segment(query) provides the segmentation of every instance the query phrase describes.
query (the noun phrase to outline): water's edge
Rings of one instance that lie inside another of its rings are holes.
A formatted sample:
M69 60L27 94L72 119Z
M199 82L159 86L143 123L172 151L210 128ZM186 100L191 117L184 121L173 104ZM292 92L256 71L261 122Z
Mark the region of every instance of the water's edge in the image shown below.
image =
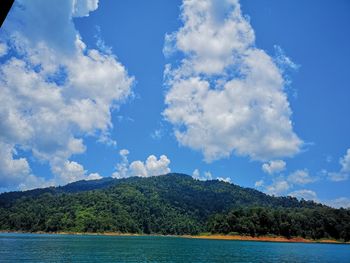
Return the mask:
M95 232L46 232L40 231L36 232L14 231L0 231L0 233L19 234L37 234L58 235L62 235L101 236L131 236L129 237L135 236L158 237L170 237L192 239L198 239L221 240L231 240L242 241L267 242L290 243L307 243L330 244L345 244L350 245L350 242L344 242L337 240L327 239L315 240L311 239L307 239L300 237L296 237L288 238L280 236L263 236L255 237L251 236L235 235L223 235L217 234L207 235L173 235L151 234L123 233L113 232L103 232L99 233Z

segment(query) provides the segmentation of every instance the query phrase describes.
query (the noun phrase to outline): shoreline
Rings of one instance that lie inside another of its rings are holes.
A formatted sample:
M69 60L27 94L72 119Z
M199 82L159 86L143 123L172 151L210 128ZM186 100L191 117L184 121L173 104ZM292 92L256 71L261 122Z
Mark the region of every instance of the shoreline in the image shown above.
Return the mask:
M330 239L322 239L318 240L308 239L300 237L296 237L288 238L281 236L258 236L258 237L239 235L226 235L214 234L212 235L197 235L193 236L189 235L182 236L182 237L192 239L198 239L221 240L226 240L247 241L266 242L289 243L313 243L336 244L350 244L350 242L344 242L336 240Z
M285 243L312 243L335 244L345 244L349 245L350 242L344 242L336 240L330 239L322 239L318 240L308 239L300 237L296 237L288 238L281 236L261 236L257 237L240 235L223 235L219 234L203 235L173 235L151 234L125 233L111 232L103 232L99 233L95 232L68 232L64 231L58 232L46 232L40 231L36 232L14 231L5 231L1 230L0 234L4 233L25 234L37 234L60 235L76 235L105 236L144 236L167 237L171 237L191 239L221 240L242 241L270 242Z

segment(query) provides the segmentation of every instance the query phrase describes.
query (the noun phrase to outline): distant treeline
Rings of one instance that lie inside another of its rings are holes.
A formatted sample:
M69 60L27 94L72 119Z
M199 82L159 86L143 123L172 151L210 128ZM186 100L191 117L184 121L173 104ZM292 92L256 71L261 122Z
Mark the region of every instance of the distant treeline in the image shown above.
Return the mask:
M289 237L297 236L314 239L331 238L346 241L350 241L350 209L335 209L312 202L302 201L289 197L272 197L255 190L214 180L204 182L193 179L189 176L177 174L168 175L148 178L106 179L95 181L81 181L62 187L55 188L37 189L32 191L7 193L0 195L0 230L38 232L36 231L53 232L108 232L181 235L186 234L198 234L202 232L206 232L227 234L232 233L255 236L264 235L279 235Z
M211 217L208 222L208 231L215 233L238 233L253 236L274 235L283 236L288 238L295 237L300 237L312 239L332 238L334 239L348 241L350 240L350 211L344 209L316 208L312 209L308 208L278 208L253 207L249 208L238 208L234 209L228 213L222 214L217 214Z

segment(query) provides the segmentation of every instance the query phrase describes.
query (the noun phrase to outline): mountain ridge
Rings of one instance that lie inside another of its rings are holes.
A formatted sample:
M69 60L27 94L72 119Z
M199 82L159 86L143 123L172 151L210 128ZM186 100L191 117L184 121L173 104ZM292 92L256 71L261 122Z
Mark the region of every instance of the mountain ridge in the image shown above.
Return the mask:
M44 193L58 194L65 193L75 193L94 190L102 189L110 187L114 185L129 181L146 179L151 177L139 177L135 176L136 177L122 178L104 177L100 179L88 180L81 180L69 183L65 185L59 186L53 186L22 191L13 191L2 193L0 195L0 207L6 203L4 202L10 202L22 197L35 197ZM300 202L295 197L287 196L277 197L269 195L255 189L247 187L243 187L235 184L222 181L216 179L203 181L201 180L195 179L191 176L183 173L169 173L164 175L152 176L152 177L167 176L175 176L182 177L204 183L204 184L209 185L213 182L219 182L237 187L244 190L256 193L260 195L269 196L272 198L285 199L292 200ZM323 204L317 203L313 201L304 201L303 203L308 202L306 203L324 206Z

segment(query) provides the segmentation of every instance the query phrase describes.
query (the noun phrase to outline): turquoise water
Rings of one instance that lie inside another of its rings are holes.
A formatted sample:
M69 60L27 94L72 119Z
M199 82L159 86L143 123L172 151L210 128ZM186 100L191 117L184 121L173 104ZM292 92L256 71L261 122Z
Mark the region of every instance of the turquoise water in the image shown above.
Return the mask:
M99 236L56 235L34 234L4 234L0 235L0 262L177 262L220 262L224 263L233 262L350 262L350 245L328 244L277 243L259 242L189 239L170 237L155 237L151 236L139 237Z

